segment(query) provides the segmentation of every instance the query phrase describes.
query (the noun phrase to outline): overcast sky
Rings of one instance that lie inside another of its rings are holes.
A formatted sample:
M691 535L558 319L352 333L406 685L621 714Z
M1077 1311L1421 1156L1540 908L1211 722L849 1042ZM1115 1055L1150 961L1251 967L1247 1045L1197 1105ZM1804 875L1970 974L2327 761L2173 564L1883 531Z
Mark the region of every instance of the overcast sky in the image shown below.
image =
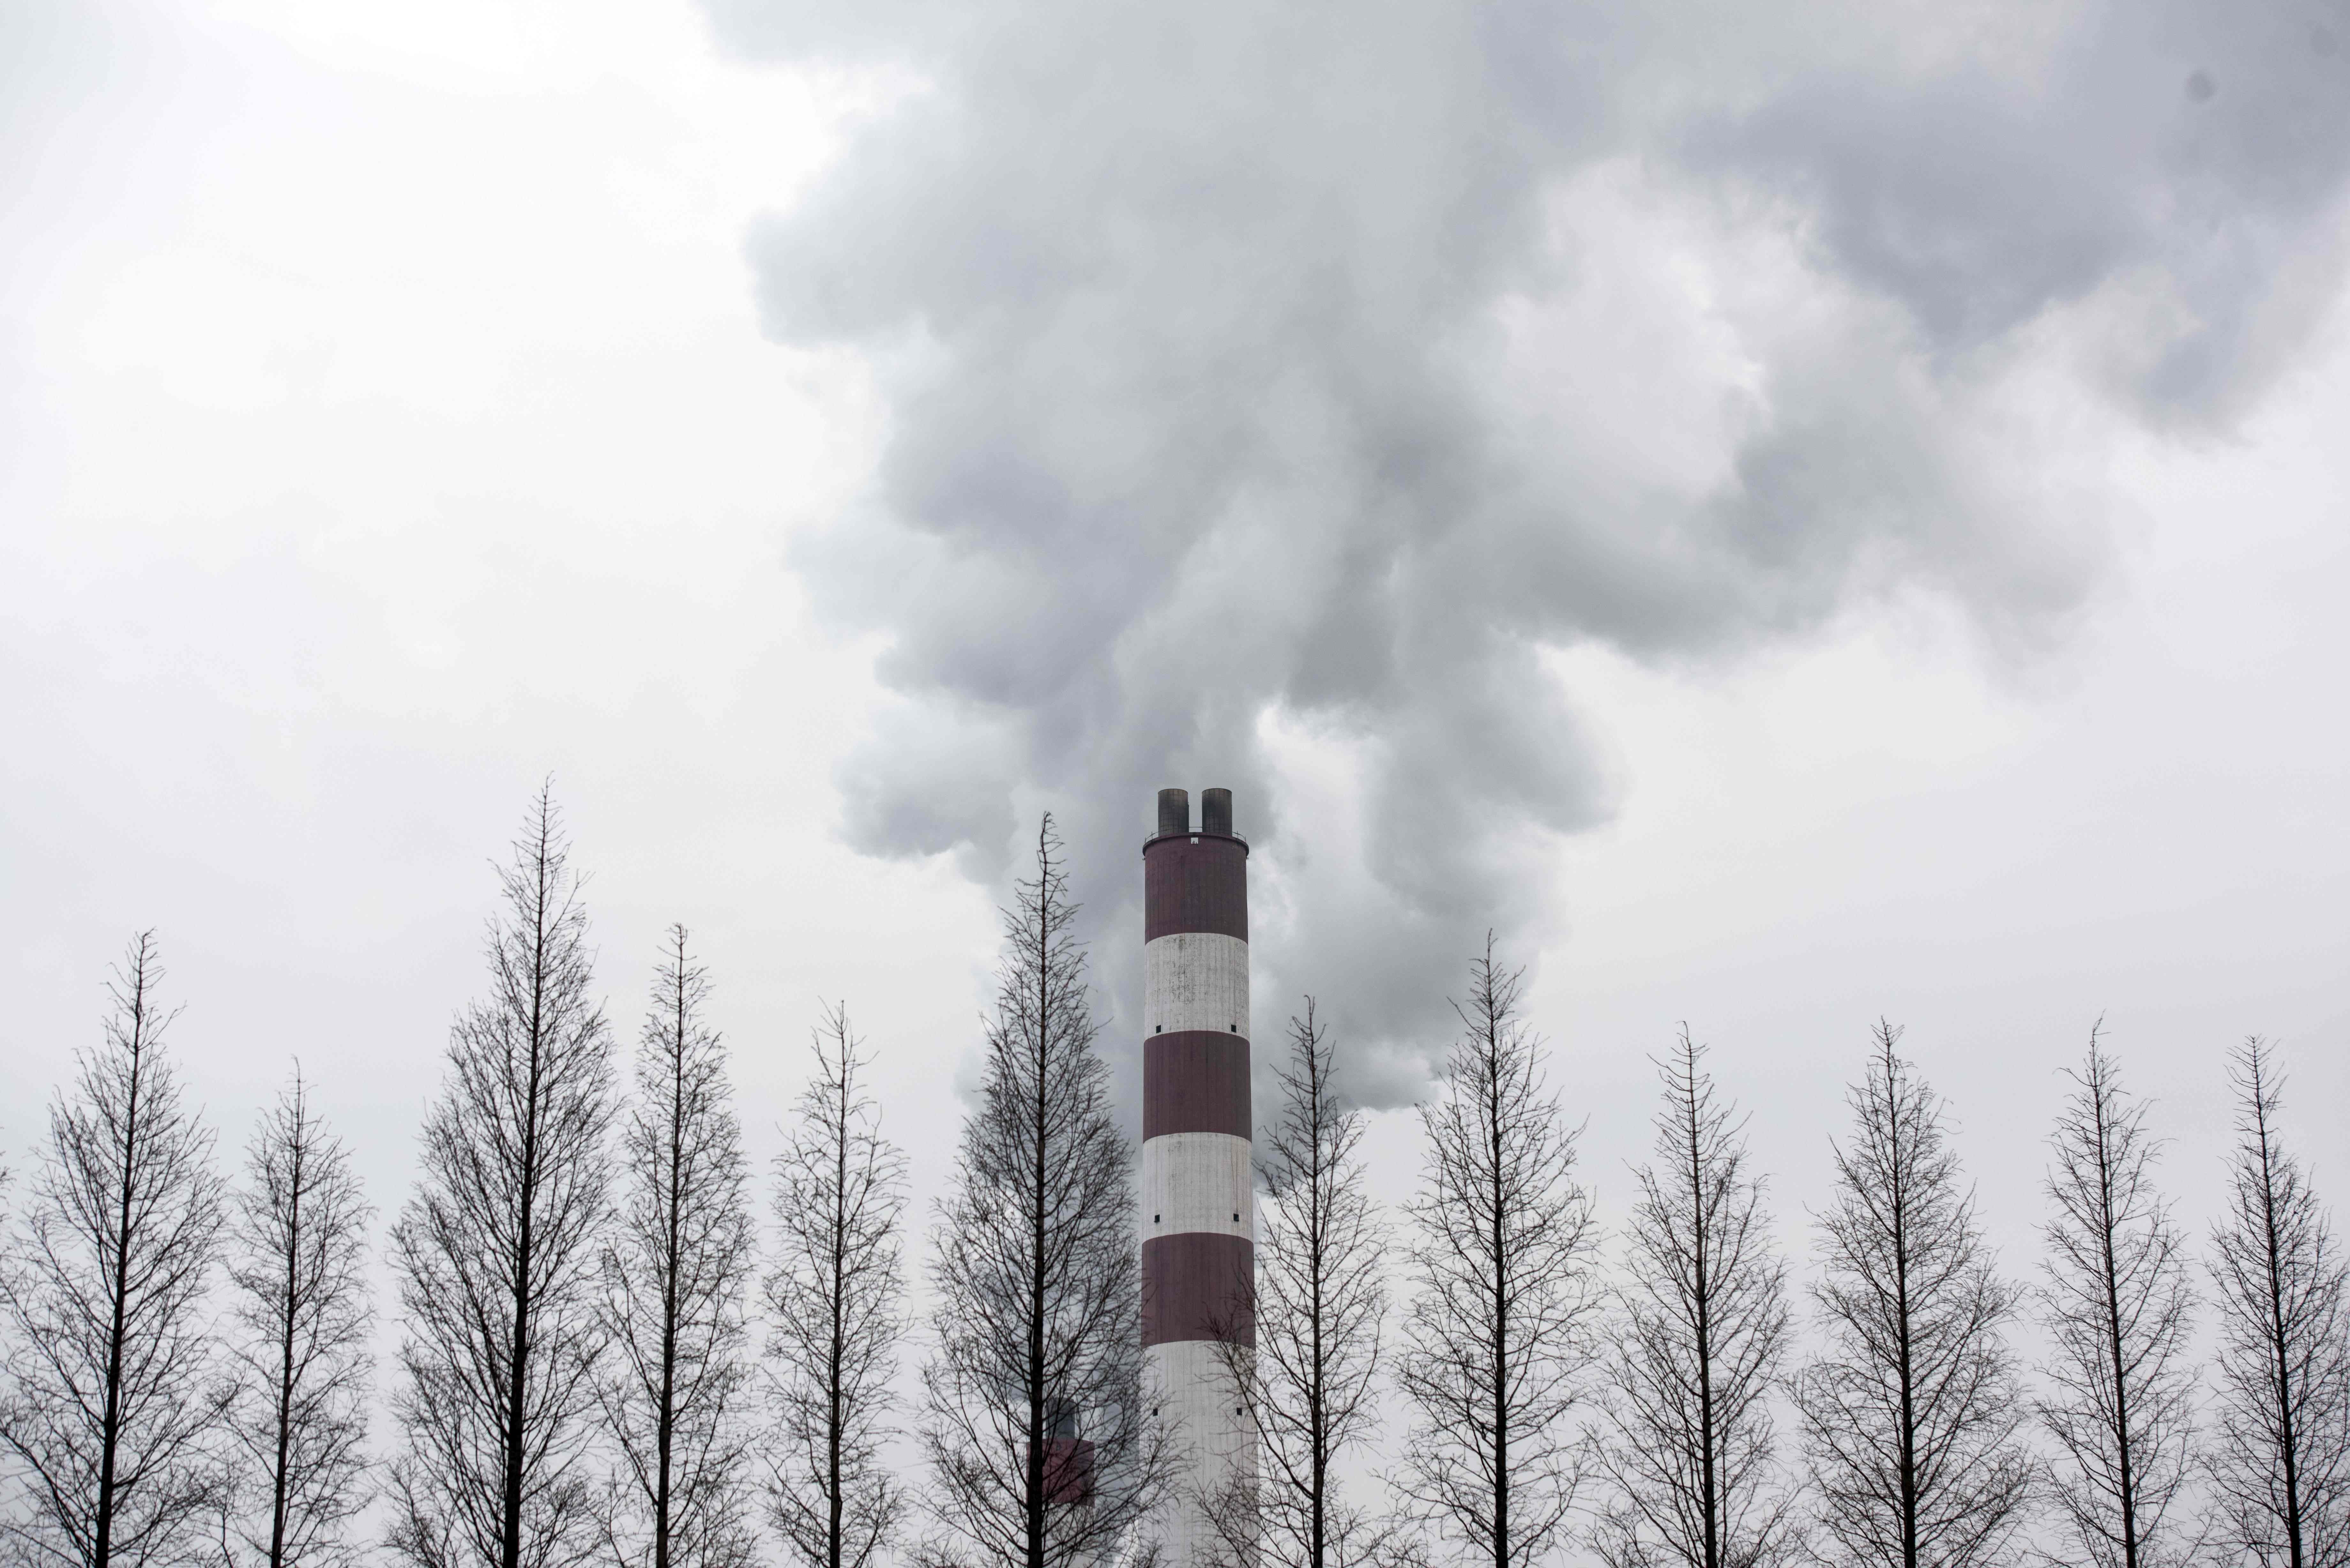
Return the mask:
M1139 995L1139 848L1158 784L1230 785L1254 856L1259 1057L1305 991L1339 1024L1363 1096L1399 1107L1418 1096L1478 932L1522 961L1607 1217L1647 1137L1650 1054L1686 1019L1744 1105L1792 1245L1824 1190L1838 1096L1882 1013L1946 1096L2009 1266L2026 1268L2057 1076L2098 1017L2174 1145L2167 1178L2199 1225L2225 1139L2220 1053L2254 1031L2285 1044L2291 1126L2334 1202L2350 1200L2350 325L2341 306L2350 174L2350 5L2050 5L1714 6L978 3L14 0L0 18L0 1147L21 1172L129 933L158 929L184 1065L231 1150L298 1057L390 1210L453 1013L477 989L491 868L547 774L576 836L614 1023L632 1041L660 929L684 920L710 964L760 1153L797 1084L818 999L843 998L880 1054L891 1119L927 1191L944 1166L994 950L993 904L1039 810L1060 814L1089 908L1106 1018ZM1399 1193L1413 1167L1407 1116L1381 1118L1382 1181ZM1130 1085L1137 1043L1114 1021L1104 1048Z

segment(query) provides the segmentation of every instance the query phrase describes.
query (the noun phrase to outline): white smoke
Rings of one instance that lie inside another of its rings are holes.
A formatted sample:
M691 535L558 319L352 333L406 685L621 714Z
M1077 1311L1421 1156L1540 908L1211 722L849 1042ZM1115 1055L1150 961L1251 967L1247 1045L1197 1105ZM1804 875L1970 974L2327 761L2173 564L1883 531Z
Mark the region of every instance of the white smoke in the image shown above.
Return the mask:
M1111 0L708 0L730 47L768 57L915 74L923 85L865 130L808 199L752 237L765 323L779 340L859 345L877 366L892 422L871 508L837 526L803 561L827 603L891 639L881 672L904 700L843 779L856 841L879 855L960 854L974 877L999 882L1045 805L1066 829L1114 993L1130 1018L1139 846L1158 786L1229 784L1258 855L1259 1040L1270 1041L1295 992L1315 991L1357 1046L1357 1090L1377 1103L1409 1096L1448 1032L1443 1000L1487 925L1526 941L1551 906L1544 843L1605 819L1608 783L1548 651L1596 642L1645 660L1712 659L1807 631L1866 597L1924 590L1956 601L1998 648L2026 652L2064 631L2111 554L2095 477L2102 421L2217 429L2259 395L2337 290L2350 140L2350 25L2343 0L2246 8L2204 0L1923 5L1406 0L1385 5ZM1300 823L1278 791L1271 733L1319 737L1357 768L1346 821Z

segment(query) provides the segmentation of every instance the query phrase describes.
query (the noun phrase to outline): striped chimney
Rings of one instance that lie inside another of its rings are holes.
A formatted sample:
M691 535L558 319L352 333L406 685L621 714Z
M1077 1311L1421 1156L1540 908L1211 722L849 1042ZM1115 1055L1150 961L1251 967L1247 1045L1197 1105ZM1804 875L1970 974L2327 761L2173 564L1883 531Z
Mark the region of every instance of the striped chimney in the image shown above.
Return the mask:
M1256 1467L1221 1344L1253 1346L1253 1231L1246 844L1233 833L1230 791L1204 790L1201 823L1192 827L1186 790L1159 791L1158 830L1143 846L1145 945L1142 1195L1142 1341L1148 1375L1173 1449L1173 1490L1157 1533L1172 1568L1190 1568L1215 1549L1201 1501Z

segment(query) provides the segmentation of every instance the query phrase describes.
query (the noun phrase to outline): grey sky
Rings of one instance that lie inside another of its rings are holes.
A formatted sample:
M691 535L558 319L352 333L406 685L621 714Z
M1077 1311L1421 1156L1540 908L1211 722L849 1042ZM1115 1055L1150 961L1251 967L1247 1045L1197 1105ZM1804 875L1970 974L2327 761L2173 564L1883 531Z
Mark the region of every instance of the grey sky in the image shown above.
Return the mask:
M1953 1103L1994 1233L2023 1266L2054 1073L2098 1013L2177 1142L2170 1178L2199 1216L2222 1132L2218 1053L2248 1030L2287 1043L2293 1123L2336 1204L2350 1201L2350 847L2342 701L2350 347L2340 306L2350 30L2341 5L2217 7L1814 7L1762 32L1732 9L1561 10L1563 40L1503 7L1324 7L795 6L800 33L679 3L322 7L265 0L89 6L31 0L0 19L0 1151L20 1170L124 936L159 926L188 1068L232 1150L298 1054L392 1210L451 1016L474 989L494 857L550 769L576 833L616 1020L630 1036L661 928L682 919L702 939L760 1144L794 1092L816 998L844 996L881 1051L893 1124L936 1179L993 953L992 880L1039 806L1070 824L1113 1001L1139 985L1133 887L1152 787L1231 784L1258 858L1259 1038L1310 988L1340 1022L1370 1091L1409 1096L1472 930L1493 919L1539 969L1535 1002L1608 1213L1648 1112L1646 1054L1686 1017L1745 1103L1791 1238L1822 1184L1836 1090L1886 1012ZM1381 1180L1409 1179L1408 1127L1385 1117Z

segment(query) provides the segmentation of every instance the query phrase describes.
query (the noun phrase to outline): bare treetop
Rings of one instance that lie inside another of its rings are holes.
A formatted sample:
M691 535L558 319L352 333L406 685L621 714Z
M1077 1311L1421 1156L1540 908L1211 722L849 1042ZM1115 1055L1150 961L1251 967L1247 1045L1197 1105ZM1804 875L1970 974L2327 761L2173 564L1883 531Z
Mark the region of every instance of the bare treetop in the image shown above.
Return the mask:
M1575 1179L1578 1137L1543 1078L1540 1042L1522 1018L1523 971L1500 967L1489 935L1486 951L1472 963L1470 998L1454 1005L1463 1028L1447 1061L1440 1097L1420 1113L1429 1150L1422 1189L1409 1209L1417 1232L1410 1257L1417 1287L1407 1318L1398 1380L1417 1412L1399 1482L1413 1509L1468 1562L1513 1568L1546 1562L1567 1542L1582 1474L1582 1446L1570 1417L1587 1397L1600 1294L1596 1256L1598 1236L1589 1195Z
M2228 1207L2214 1232L2210 1263L2220 1328L2220 1389L2210 1467L2220 1508L2223 1540L2259 1568L2342 1568L2350 1563L2350 1264L2301 1165L2284 1146L2278 1120L2282 1082L2269 1044L2255 1035L2236 1050L2230 1075L2238 1098L2237 1145L2230 1159Z
M1657 1064L1663 1091L1650 1163L1635 1171L1638 1190L1617 1293L1617 1330L1610 1356L1599 1464L1611 1493L1601 1511L1593 1542L1609 1568L1767 1568L1795 1557L1804 1542L1794 1516L1795 1491L1781 1463L1772 1408L1792 1339L1783 1264L1773 1247L1762 1179L1748 1168L1743 1120L1721 1101L1685 1025L1670 1053Z
M2074 1087L2052 1136L2042 1306L2052 1350L2038 1412L2057 1449L2049 1489L2067 1540L2067 1557L2089 1568L2165 1568L2199 1560L2205 1543L2185 1507L2191 1469L2197 1371L2192 1359L2193 1300L2185 1241L2153 1179L2160 1146L2146 1126L2147 1106L2123 1089L2117 1065L2094 1026L2085 1061L2067 1074Z
M892 1542L903 1511L904 1488L889 1468L882 1446L894 1436L896 1350L907 1328L901 1266L905 1160L880 1133L880 1111L864 1085L869 1062L842 1005L827 1009L813 1040L815 1068L777 1162L774 1209L779 1246L767 1283L771 1390L780 1430L769 1464L769 1514L793 1559L807 1568L866 1568Z
M2018 1432L2028 1413L2004 1334L2019 1306L2020 1292L1998 1276L1943 1124L1943 1104L1897 1050L1900 1031L1880 1021L1865 1077L1848 1090L1852 1137L1833 1147L1836 1184L1828 1210L1817 1218L1821 1274L1814 1288L1825 1345L1795 1386L1826 1554L1832 1563L1887 1568L1982 1568L2012 1561L2031 1491L2033 1466Z
M191 1561L221 1493L221 1472L207 1446L222 1407L203 1308L226 1212L210 1133L188 1106L163 1038L177 1012L160 1004L161 965L152 931L135 937L108 988L112 1007L99 1047L78 1054L76 1085L51 1106L48 1139L0 1272L0 1303L13 1341L0 1407L0 1445L14 1460L0 1537L22 1562L51 1568L123 1568Z
M367 1276L374 1210L366 1203L345 1146L321 1122L297 1066L293 1082L264 1117L251 1142L246 1186L236 1195L233 1235L234 1395L224 1425L230 1461L222 1549L228 1562L259 1568L330 1568L358 1556L347 1529L371 1499L365 1449L374 1316Z
M924 1414L919 1433L933 1481L928 1507L933 1527L918 1553L924 1564L1021 1563L1027 1568L1081 1568L1126 1549L1165 1486L1164 1443L1142 1404L1139 1271L1128 1151L1110 1116L1085 965L1058 841L1046 816L1038 834L1035 877L1019 884L1014 905L1004 912L1005 952L986 1030L980 1099L968 1116L933 1236L933 1354L923 1368Z
M392 1406L404 1442L392 1469L392 1549L420 1568L572 1568L599 1546L588 1466L598 1356L598 1254L609 1169L610 1042L601 1007L594 1001L586 917L552 797L544 789L500 878L504 909L488 929L489 995L467 1008L452 1029L444 1087L423 1124L420 1183L393 1230L392 1261L403 1311L402 1379Z
M691 956L685 927L673 924L656 973L637 1056L635 1086L619 1137L622 1189L601 1258L601 1333L609 1349L598 1388L615 1469L602 1515L608 1543L618 1562L654 1568L741 1568L755 1556L747 1470L754 1438L748 1409L747 1311L755 1240L747 1200L747 1175L723 1040L705 1022L708 976Z

